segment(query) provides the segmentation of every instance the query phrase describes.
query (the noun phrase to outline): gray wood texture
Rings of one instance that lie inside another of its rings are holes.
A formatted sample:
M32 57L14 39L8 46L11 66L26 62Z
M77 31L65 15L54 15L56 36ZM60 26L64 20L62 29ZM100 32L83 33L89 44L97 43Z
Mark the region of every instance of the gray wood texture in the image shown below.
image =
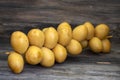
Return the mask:
M120 78L120 52L119 47L120 49L120 43L112 43L112 49L110 53L108 54L96 54L92 52L89 50L85 50L79 55L75 57L71 56L68 56L66 61L64 63L60 64L56 63L53 67L49 68L46 68L39 65L39 64L35 66L30 65L26 64L25 65L23 72L20 74L16 74L12 73L8 66L7 61L7 55L5 55L6 50L7 51L11 51L13 49L7 44L2 44L1 47L2 45L0 52L0 80L102 80L119 80Z
M120 23L120 17L119 19L120 13L120 9L119 11L120 5L120 4L119 0L84 0L29 0L11 0L1 0L0 3L0 11L1 13L0 18L1 18L3 22L21 22L34 22L55 23L59 23L65 20L71 23L81 23L85 21L90 21L96 23Z
M119 42L120 36L120 0L0 0L0 80L120 80L120 40ZM110 26L110 35L114 36L111 40L112 44L112 49L110 53L111 54L95 54L89 50L84 50L81 55L75 57L69 56L68 57L66 61L62 64L60 64L56 63L54 67L50 68L45 68L39 65L33 66L26 64L25 65L24 71L20 74L16 74L12 73L7 64L7 57L4 53L8 51L11 51L12 49L9 43L9 39L12 32L16 30L20 30L25 32L26 33L32 28L38 28L43 29L41 28L52 26L56 28L60 22L61 23L62 22L65 21L69 22L72 26L73 29L76 25L82 24L87 21L93 22L92 23L96 26L97 24L104 23Z
M57 27L58 24L64 21L70 22L69 23L74 26L71 27L75 28L73 27L80 24L82 24L87 21L89 21L93 23L96 27L97 24L104 23L110 26L111 30L111 34L114 35L114 38L119 38L120 36L120 31L117 30L120 29L120 1L118 0L0 0L0 38L9 38L10 35L13 31L18 30L26 31L26 33L29 29L38 27L40 28L52 26Z

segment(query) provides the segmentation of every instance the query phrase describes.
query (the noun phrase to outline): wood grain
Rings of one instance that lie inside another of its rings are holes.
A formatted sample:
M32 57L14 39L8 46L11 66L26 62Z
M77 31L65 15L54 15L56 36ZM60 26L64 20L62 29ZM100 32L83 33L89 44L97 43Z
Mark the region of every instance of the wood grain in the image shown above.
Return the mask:
M0 0L0 80L52 80L119 80L120 78L120 49L119 51L120 45L120 40L119 42L120 36L120 0ZM89 50L84 50L80 56L74 57L68 56L67 60L62 64L58 64L56 63L54 67L50 68L45 68L39 65L35 66L33 66L26 64L25 65L24 71L20 74L13 74L9 68L8 69L7 60L7 56L5 52L13 50L12 49L9 43L10 39L10 36L13 31L20 30L26 33L32 28L38 28L42 29L45 27L53 26L53 27L57 28L58 24L62 22L66 21L70 23L73 29L76 25L82 24L86 21L90 21L91 22L96 26L97 24L104 23L110 26L110 35L114 36L111 40L112 44L112 49L110 53L111 54L95 54Z
M94 80L119 80L120 78L120 52L119 48L120 44L112 43L112 51L108 54L95 54L92 52L88 50L84 50L81 55L75 56L77 57L70 56L69 55L67 59L64 63L60 64L56 63L53 67L49 68L45 68L39 65L39 64L35 66L30 65L26 64L25 65L23 72L20 74L16 74L12 73L8 66L7 61L7 55L3 53L5 53L7 51L11 51L12 49L10 45L8 44L2 44L1 47L2 45L0 52L0 80L29 80L27 79L32 80L57 80L91 80L89 79ZM108 64L103 64L105 63L110 63Z
M6 39L4 38L7 38L8 39L11 33L16 30L21 30L27 32L29 29L39 27L40 29L45 27L52 26L57 27L58 24L64 21L66 21L70 23L72 25L77 25L82 24L86 21L89 21L96 25L97 24L104 23L110 26L111 30L115 29L114 30L116 31L110 31L114 33L110 33L115 36L113 37L115 38L119 38L120 36L120 32L117 30L120 29L119 25L120 21L120 1L118 0L78 0L49 0L27 0L0 0L0 38ZM73 28L76 26L72 26ZM115 27L117 28L114 28Z
M15 0L12 1L6 0L2 1L0 1L0 15L1 13L0 17L3 22L36 22L53 23L59 23L63 21L67 21L71 23L75 23L79 24L84 22L85 21L90 21L94 23L120 23L120 11L119 9L120 5L120 1L118 0L98 0L90 0L92 1L86 0L73 0L75 1L69 0L34 0L30 0L32 1L26 0L19 0L21 1Z

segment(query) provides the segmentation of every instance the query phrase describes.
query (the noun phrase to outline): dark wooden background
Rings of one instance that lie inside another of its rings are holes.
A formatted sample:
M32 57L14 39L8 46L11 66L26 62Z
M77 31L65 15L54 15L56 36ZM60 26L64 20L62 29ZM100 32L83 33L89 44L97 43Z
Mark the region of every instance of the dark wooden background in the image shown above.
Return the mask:
M95 80L119 80L120 78L120 40L119 42L120 36L120 0L0 0L0 80L16 80L14 79L21 80L39 80L37 79L44 80ZM38 28L43 29L41 28L52 26L57 27L57 25L63 21L67 21L71 24L73 28L77 25L82 24L86 21L90 21L91 22L96 26L97 24L104 23L110 26L111 32L110 30L110 35L114 36L111 40L112 44L112 49L110 53L111 54L100 55L96 55L92 52L88 50L82 51L84 52L80 55L76 57L71 57L69 56L65 63L61 64L56 64L54 67L50 68L44 68L38 65L36 66L25 65L25 69L24 69L23 73L19 74L20 75L13 74L10 70L7 65L7 55L3 54L7 51L13 50L10 46L9 41L10 35L13 31L18 30L24 31L26 33L32 28ZM102 62L107 62L105 63L100 63Z

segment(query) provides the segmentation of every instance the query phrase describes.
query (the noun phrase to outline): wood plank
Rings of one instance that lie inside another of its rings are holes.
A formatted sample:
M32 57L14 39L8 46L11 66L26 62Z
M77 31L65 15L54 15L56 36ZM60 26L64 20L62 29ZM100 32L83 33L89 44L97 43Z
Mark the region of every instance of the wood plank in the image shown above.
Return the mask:
M0 65L0 80L11 80L15 79L19 80L23 79L21 80L39 80L37 79L44 80L63 80L91 80L89 79L94 80L119 80L120 76L120 49L119 51L120 44L118 43L112 43L112 49L110 53L111 54L95 54L92 52L88 50L84 50L81 55L75 57L69 56L65 62L61 64L56 63L53 67L49 68L45 68L39 65L34 66L26 64L25 65L24 71L20 74L16 74L12 73L7 64L7 55L3 54L7 51L11 51L12 49L10 45L8 44L2 44L1 47L2 45L0 52L0 63L3 65Z
M67 21L71 23L83 23L85 21L90 21L94 23L120 23L120 11L119 9L120 5L120 1L116 0L112 1L114 0L105 1L103 0L97 1L99 0L91 0L93 1L85 0L86 1L80 0L74 0L76 1L70 0L66 0L58 1L60 0L55 0L47 1L49 0L41 1L42 0L33 1L29 2L25 0L20 1L14 0L16 1L0 1L0 17L3 22L17 22L15 21L20 22L20 21L27 22L33 22L56 23L60 23L62 21Z
M120 45L119 41L120 37L120 30L119 32L120 26L120 0L0 0L0 80L34 80L62 80L102 80L119 80L120 78L120 51L119 49ZM112 49L110 53L111 54L95 54L89 50L88 49L83 51L81 55L75 57L69 56L68 57L66 61L62 64L60 64L56 63L54 67L50 68L45 68L39 65L33 66L26 64L25 65L24 71L20 74L19 75L12 73L7 64L7 56L9 55L5 55L5 52L9 51L13 50L12 49L9 43L11 33L16 30L20 30L26 33L32 28L38 28L43 29L41 28L52 26L56 28L60 22L61 23L62 22L65 21L69 22L72 26L73 29L76 25L82 24L86 21L90 21L91 22L96 26L97 24L104 23L110 26L111 32L110 30L110 35L114 36L111 40L112 44Z
M35 28L37 27L41 29L45 27L52 26L57 27L58 24L64 21L70 22L69 23L74 26L72 26L74 29L75 25L83 24L85 21L89 21L96 25L96 24L105 23L109 25L111 29L110 35L111 33L114 37L115 38L120 38L120 31L119 33L120 25L120 9L119 11L120 5L119 6L120 2L119 0L97 0L90 0L92 1L86 0L60 0L50 0L52 1L44 0L45 1L37 0L36 1L34 0L29 1L27 0L5 0L0 0L0 38L7 39L9 39L11 33L16 30L20 30L25 32L27 33L31 28Z
M24 70L21 74L17 75L18 74L13 74L7 66L6 68L7 64L4 65L2 69L0 69L1 70L0 73L0 79L5 80L5 79L10 80L16 79L19 80L29 80L27 79L32 80L34 79L35 80L41 79L39 80L62 80L60 79L65 80L91 80L89 79L94 80L119 80L120 76L120 67L119 67L120 65L102 65L90 64L92 65L86 64L74 64L70 65L65 63L63 64L58 64L51 68L45 68L38 66L40 65L35 66L25 65L25 69Z

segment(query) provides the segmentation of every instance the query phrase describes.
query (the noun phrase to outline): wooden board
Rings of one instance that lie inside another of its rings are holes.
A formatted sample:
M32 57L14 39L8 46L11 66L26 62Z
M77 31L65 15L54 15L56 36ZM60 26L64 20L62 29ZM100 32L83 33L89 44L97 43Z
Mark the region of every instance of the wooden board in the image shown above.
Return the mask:
M119 42L120 36L120 0L0 0L0 80L52 80L119 80L120 78L120 40ZM72 26L72 28L80 24L82 24L86 21L90 21L91 22L96 26L97 24L104 23L110 26L110 35L114 36L111 40L112 44L112 49L110 53L111 54L95 54L89 50L84 50L80 56L74 57L68 56L67 60L62 64L60 64L56 63L54 67L50 68L45 68L39 65L33 66L26 64L25 65L24 71L20 74L16 74L12 73L7 64L7 57L4 53L8 51L11 51L12 49L9 43L11 33L16 30L20 30L26 33L32 28L38 28L42 29L46 27L52 26L56 28L60 22L61 24L61 22L65 21L69 22Z
M92 1L86 0L51 0L30 0L32 1L26 0L12 0L14 1L8 0L1 0L0 3L0 17L3 23L4 22L36 22L53 23L59 23L63 21L67 21L71 23L75 23L79 24L84 22L85 21L90 21L94 23L120 23L120 1L118 0L90 0Z
M92 52L89 50L85 50L79 55L75 57L71 56L68 56L66 61L64 63L60 64L56 63L53 67L49 68L45 68L39 65L39 64L35 66L30 65L26 64L25 65L23 72L20 74L16 74L12 73L8 66L7 61L7 54L6 56L5 52L10 51L12 50L11 46L7 44L2 44L1 47L2 45L0 52L0 80L34 80L68 80L101 80L119 80L120 78L120 49L119 51L120 44L112 43L112 49L110 53L108 54L96 54Z
M70 22L69 23L74 26L72 26L73 28L77 25L83 24L84 22L89 21L93 23L96 27L97 24L104 23L110 26L111 30L111 34L115 37L113 38L120 38L120 31L118 31L120 28L120 1L118 0L49 0L26 0L0 0L0 38L9 38L10 34L14 31L16 30L20 30L28 32L29 29L39 27L40 29L51 26L57 27L59 23L60 23L64 21Z

